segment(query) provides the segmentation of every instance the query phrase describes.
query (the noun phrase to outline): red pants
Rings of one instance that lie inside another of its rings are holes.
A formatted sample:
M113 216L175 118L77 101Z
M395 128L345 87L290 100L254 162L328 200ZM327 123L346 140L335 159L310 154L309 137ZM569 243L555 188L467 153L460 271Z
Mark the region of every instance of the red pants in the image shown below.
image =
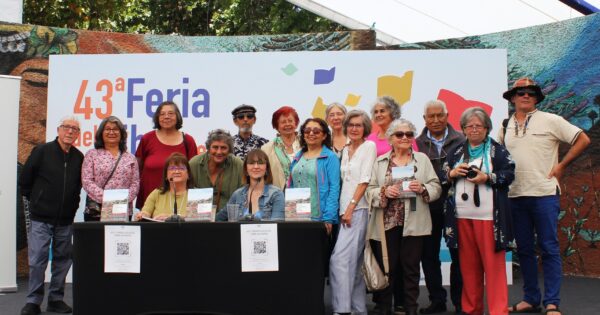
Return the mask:
M493 232L493 221L486 220L457 219L459 261L463 280L463 287L461 301L463 312L472 315L484 315L484 305L483 301L484 291L484 276L486 287L488 309L490 315L508 315L508 296L505 255L505 251L495 252L495 244Z

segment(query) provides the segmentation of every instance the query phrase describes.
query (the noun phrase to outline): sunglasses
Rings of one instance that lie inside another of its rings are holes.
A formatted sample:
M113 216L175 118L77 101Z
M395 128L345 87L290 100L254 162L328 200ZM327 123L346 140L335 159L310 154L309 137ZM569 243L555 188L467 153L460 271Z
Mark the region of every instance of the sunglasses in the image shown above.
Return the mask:
M311 134L311 133L315 135L320 135L323 131L322 129L318 128L304 128L303 133L306 134Z
M537 94L535 90L529 89L520 89L522 90L518 90L516 93L517 96L522 97L526 95L526 94L532 97L537 97Z
M255 118L255 114L253 113L240 113L235 115L235 118L239 120L243 120L244 118L248 119L252 119Z
M409 139L414 137L414 132L410 131L405 132L401 131L396 131L398 132L394 132L392 135L400 139L405 137Z

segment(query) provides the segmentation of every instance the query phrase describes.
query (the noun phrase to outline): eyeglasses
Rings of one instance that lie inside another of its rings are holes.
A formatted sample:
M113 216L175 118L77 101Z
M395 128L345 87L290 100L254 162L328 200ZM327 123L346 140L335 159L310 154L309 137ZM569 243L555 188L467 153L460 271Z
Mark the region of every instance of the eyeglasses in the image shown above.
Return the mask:
M235 118L239 120L243 120L244 118L248 119L252 119L255 118L255 114L251 113L240 113L235 115Z
M522 97L526 95L526 94L530 96L531 97L537 97L537 93L535 90L529 89L521 89L516 92L516 96L517 95L520 97Z
M347 123L347 129L360 129L364 127L362 124L353 124L349 123L348 125Z
M308 128L304 128L303 133L306 134L311 134L311 133L315 135L320 135L323 131L322 129L318 128L314 128L306 127Z
M78 133L80 130L80 128L76 126L62 125L58 126L60 127L66 131L71 131L75 133Z
M258 165L265 165L266 163L266 161L264 160L253 160L255 161L247 162L247 165L253 166Z
M187 167L186 166L182 166L172 165L167 168L169 172L170 171L187 171Z
M120 133L120 129L116 128L105 128L104 131L104 133L110 134L111 133L117 134Z
M468 125L464 127L467 130L479 130L486 129L486 127L482 125Z
M394 132L392 135L400 139L405 137L409 139L414 137L414 132L410 131L405 132L401 131L396 131L398 132Z

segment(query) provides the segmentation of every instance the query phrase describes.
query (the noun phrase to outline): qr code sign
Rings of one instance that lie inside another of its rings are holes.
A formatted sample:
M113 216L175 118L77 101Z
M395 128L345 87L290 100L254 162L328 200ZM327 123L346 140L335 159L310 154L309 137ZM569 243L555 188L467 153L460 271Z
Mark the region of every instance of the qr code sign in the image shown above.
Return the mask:
M256 255L263 255L267 253L266 242L265 240L253 240L253 254Z
M120 256L128 256L130 251L129 243L117 243L117 255Z

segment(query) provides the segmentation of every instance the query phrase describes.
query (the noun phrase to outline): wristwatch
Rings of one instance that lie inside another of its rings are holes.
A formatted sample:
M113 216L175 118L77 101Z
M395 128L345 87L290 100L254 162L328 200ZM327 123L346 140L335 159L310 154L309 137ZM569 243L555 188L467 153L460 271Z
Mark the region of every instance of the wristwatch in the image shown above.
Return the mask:
M353 199L351 199L350 203L356 205L357 203L357 201Z

